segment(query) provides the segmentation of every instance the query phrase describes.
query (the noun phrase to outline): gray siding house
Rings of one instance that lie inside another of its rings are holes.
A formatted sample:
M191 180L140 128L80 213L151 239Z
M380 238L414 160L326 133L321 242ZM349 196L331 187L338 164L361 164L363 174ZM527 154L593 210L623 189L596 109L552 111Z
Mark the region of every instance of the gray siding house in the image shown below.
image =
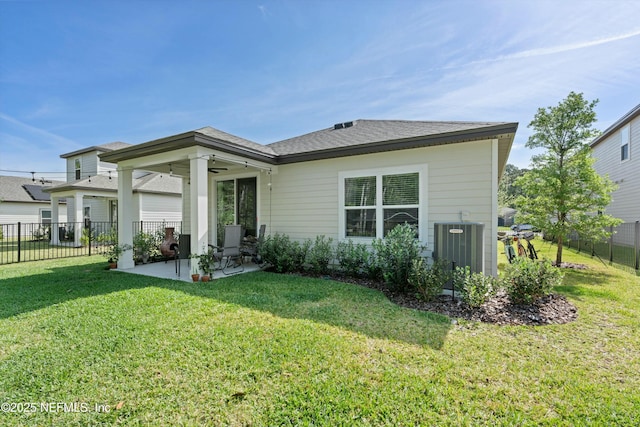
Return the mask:
M640 221L640 104L623 116L607 129L590 144L593 156L596 160L594 168L601 175L606 175L617 184L618 188L612 195L612 202L606 212L626 222Z

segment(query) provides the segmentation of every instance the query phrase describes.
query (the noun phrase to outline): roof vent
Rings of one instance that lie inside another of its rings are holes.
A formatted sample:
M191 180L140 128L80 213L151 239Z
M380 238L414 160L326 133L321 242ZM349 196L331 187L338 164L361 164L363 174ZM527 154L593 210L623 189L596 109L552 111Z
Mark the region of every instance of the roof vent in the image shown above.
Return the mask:
M342 129L352 127L354 123L352 122L354 121L350 121L348 122L338 123L334 125L334 130Z

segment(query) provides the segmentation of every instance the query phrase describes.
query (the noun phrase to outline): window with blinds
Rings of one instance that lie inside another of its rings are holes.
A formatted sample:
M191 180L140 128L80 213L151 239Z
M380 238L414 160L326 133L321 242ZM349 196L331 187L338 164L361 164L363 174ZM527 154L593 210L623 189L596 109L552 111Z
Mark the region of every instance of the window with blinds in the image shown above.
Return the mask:
M420 188L420 175L417 171L413 173L393 174L381 174L365 176L348 177L344 179L344 201L345 237L366 237L373 238L386 236L395 226L406 223L416 226L417 231L419 222Z

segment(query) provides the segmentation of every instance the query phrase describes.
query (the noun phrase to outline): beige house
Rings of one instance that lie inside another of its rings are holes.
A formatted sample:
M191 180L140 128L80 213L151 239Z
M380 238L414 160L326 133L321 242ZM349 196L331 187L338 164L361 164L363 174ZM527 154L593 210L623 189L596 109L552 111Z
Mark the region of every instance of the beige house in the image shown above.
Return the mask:
M606 175L617 184L618 188L612 195L612 201L607 209L607 213L626 222L640 221L640 103L613 124L591 143L592 154L596 161L594 165L595 170L601 175Z
M284 233L295 239L304 239L324 235L337 241L349 239L366 243L381 237L396 224L407 222L416 225L421 243L433 250L434 224L438 222L470 222L484 224L484 272L497 275L497 184L506 164L518 123L402 121L398 120L359 120L335 124L328 128L267 145L263 145L208 127L100 154L101 161L117 164L119 243L132 243L131 222L133 218L133 171L141 169L182 177L182 234L190 234L190 251L199 254L210 243L216 244L219 226L229 223L242 224L249 234L255 234L260 224L267 224L267 234ZM122 268L133 268L132 257L124 256Z

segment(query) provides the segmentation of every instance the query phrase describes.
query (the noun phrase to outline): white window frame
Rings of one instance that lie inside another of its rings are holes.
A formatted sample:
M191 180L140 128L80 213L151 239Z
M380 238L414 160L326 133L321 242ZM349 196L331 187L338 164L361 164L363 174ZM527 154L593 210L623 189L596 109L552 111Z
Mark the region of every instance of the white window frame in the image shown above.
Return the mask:
M418 232L419 240L425 245L427 245L427 235L428 213L427 206L428 180L428 167L426 163L419 165L408 165L392 167L345 171L339 172L338 177L339 181L338 196L339 200L338 207L338 235L340 240L351 240L369 244L376 238L383 238L384 230L384 209L390 207L383 204L383 194L382 177L388 175L393 175L418 173L419 190L418 211ZM349 207L345 206L345 179L350 178L366 177L369 176L376 176L376 236L375 238L369 237L346 236L346 211ZM410 205L411 208L417 205Z
M631 139L630 124L627 124L620 129L621 142L620 145L620 159L621 163L629 161L631 156ZM624 160L622 157L622 150L625 145L627 146L627 156Z
M48 220L50 222L46 223L50 225L52 222L52 213L51 209L40 209L40 213L39 215L41 224L45 224L45 223L45 220ZM48 218L44 218L42 214L46 212L50 213Z
M77 158L75 159L74 160L74 180L77 180L82 178L82 160L81 158Z

